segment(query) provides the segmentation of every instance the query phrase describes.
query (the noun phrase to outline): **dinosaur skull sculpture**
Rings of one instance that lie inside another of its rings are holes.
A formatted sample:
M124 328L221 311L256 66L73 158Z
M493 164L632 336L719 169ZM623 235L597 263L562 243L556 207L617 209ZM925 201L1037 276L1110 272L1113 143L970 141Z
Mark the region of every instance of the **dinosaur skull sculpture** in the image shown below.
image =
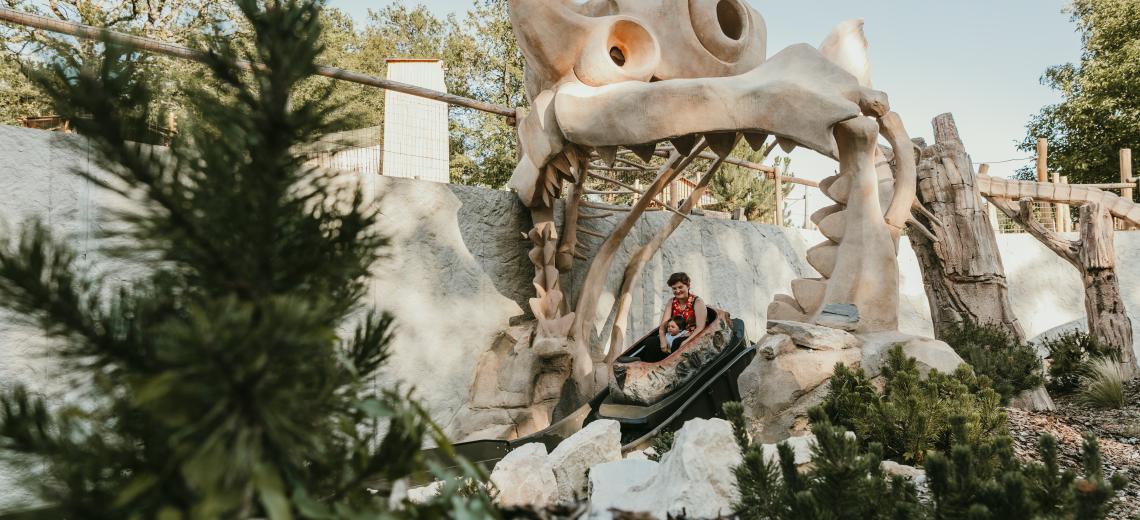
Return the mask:
M509 184L533 213L536 229L533 255L540 294L560 296L557 272L568 264L571 251L550 246L559 239L549 224L564 180L574 182L584 175L592 151L612 165L618 147L626 147L647 160L658 142L668 140L680 154L688 154L700 139L722 157L730 152L741 134L755 149L773 135L787 152L800 145L839 160L841 173L820 184L824 192L839 203L813 215L829 241L813 249L808 259L824 277L794 282L792 296L779 296L769 307L769 318L813 321L828 303L854 303L860 310L859 330L884 330L896 327L898 275L895 251L899 235L910 216L915 186L913 147L897 116L889 111L887 95L871 88L861 21L841 23L819 48L800 43L767 57L765 20L742 0L510 0L511 21L528 66L526 84L532 110L518 121L522 157ZM885 153L877 143L880 133L893 150ZM893 154L893 168L887 166L887 153ZM591 289L584 286L580 302Z

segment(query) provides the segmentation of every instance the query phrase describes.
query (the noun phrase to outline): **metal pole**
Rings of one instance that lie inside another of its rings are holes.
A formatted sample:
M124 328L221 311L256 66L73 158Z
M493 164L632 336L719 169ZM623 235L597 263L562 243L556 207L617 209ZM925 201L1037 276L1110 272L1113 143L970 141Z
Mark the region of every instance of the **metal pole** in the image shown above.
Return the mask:
M188 60L204 62L209 54L205 52L181 46L95 27L22 12L8 8L0 8L0 21L108 43L113 43L136 49ZM327 66L317 66L317 75L364 85L376 87L443 102L453 105L501 115L512 119L516 117L515 109L484 102L417 86ZM240 59L234 64L243 70L250 70L259 65Z

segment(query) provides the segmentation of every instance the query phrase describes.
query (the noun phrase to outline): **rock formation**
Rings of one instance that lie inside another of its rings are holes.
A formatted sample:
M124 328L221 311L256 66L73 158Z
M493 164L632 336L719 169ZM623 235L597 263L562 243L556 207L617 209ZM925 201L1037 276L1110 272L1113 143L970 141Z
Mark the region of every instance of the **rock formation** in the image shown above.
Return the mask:
M862 367L870 378L879 376L884 356L894 346L901 345L905 354L916 359L920 373L926 375L932 368L948 374L964 361L944 342L891 331L853 334L841 330L794 322L773 320L769 324L769 334L759 342L758 354L737 380L754 442L773 443L808 433L807 411L822 402L828 391L828 382L837 363L853 367Z

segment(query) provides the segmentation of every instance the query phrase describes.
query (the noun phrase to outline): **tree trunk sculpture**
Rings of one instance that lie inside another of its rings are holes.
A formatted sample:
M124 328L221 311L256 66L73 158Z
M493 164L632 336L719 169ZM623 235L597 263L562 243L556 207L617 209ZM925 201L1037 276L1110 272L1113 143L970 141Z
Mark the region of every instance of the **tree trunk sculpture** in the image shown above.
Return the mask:
M1080 239L1075 241L1067 240L1044 228L1032 215L1032 198L1025 197L1015 206L1010 200L990 199L999 209L1021 225L1042 243L1076 268L1081 274L1085 292L1085 304L1089 333L1094 337L1117 352L1122 370L1127 379L1132 379L1136 372L1136 360L1133 349L1133 331L1121 296L1119 283L1115 271L1114 244L1114 221L1101 205L1095 202L1087 203L1080 208Z
M943 337L949 329L964 322L998 325L1020 340L1025 340L1025 334L1011 307L1005 273L993 229L975 180L972 163L960 138L952 114L938 115L933 121L935 144L921 148L918 169L918 201L928 212L918 212L916 219L934 233L936 239L917 233L911 234L910 240L921 267L936 337Z

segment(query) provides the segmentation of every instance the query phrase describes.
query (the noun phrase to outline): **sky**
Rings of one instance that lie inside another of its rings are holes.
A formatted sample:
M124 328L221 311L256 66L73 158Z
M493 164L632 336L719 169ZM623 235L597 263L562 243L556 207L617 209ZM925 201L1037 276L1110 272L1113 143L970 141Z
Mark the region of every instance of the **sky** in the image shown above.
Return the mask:
M1048 66L1079 60L1080 38L1064 10L1068 0L960 0L953 2L890 0L833 0L795 1L745 0L764 16L767 24L769 56L792 44L804 42L818 45L838 22L855 18L864 18L875 88L889 93L892 110L900 114L910 135L932 141L930 121L939 113L953 113L968 152L976 163L991 162L991 175L1007 176L1029 161L996 162L1030 157L1031 153L1018 151L1016 145L1024 136L1025 124L1041 107L1059 101L1059 95L1040 84L1039 78ZM836 163L810 151L793 151L791 170L797 176L817 180L832 174ZM329 0L329 5L344 10L363 23L369 10L389 4L387 0ZM408 0L409 5L422 3L438 15L462 14L473 6L470 0ZM809 212L828 204L821 196L811 195L808 200ZM802 220L801 209L793 211L794 221ZM799 188L789 198L803 196Z

